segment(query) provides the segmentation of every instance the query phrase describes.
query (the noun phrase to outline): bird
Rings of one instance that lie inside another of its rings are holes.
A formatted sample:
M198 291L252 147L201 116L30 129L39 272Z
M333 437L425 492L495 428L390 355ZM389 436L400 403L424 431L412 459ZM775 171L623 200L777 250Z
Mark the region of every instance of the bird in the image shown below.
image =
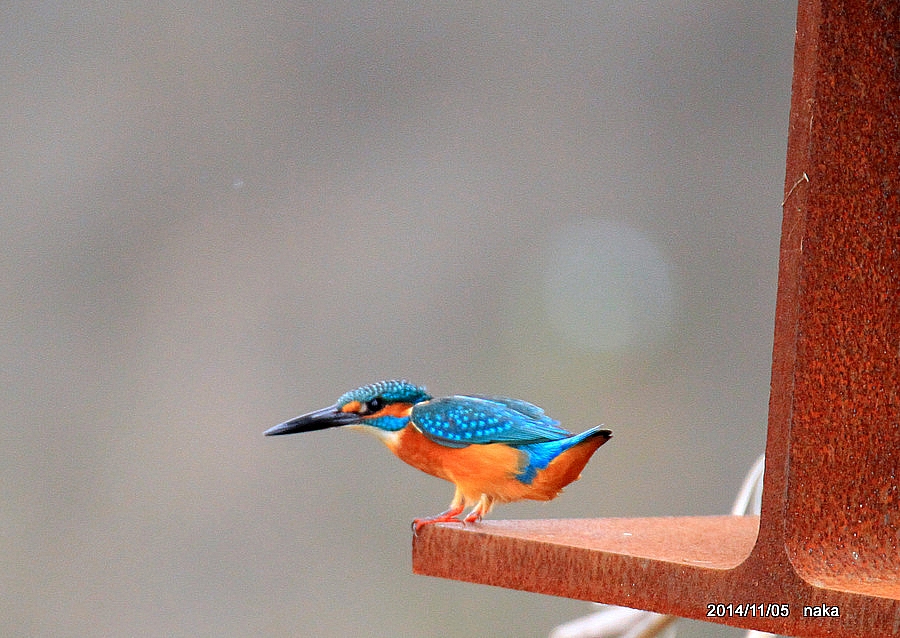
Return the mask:
M415 519L411 526L416 536L427 525L443 522L477 523L497 504L526 499L548 501L559 495L563 488L578 478L594 452L611 438L612 432L599 425L576 435L565 429L537 406L522 400L499 396L462 395L434 398L424 388L405 380L388 380L374 383L346 392L333 405L301 415L266 430L263 435L273 436L315 431L344 426L373 433L399 458L413 467L455 484L455 492L449 508L436 516ZM463 519L458 518L466 508L472 508Z

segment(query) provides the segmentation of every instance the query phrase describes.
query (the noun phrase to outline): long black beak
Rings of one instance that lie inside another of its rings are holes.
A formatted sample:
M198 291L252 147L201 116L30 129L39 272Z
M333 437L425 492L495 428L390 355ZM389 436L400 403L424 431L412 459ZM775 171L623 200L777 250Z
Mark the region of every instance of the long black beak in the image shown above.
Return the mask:
M275 426L264 432L265 436L283 435L313 431L360 423L361 419L357 414L342 411L335 405L302 415Z

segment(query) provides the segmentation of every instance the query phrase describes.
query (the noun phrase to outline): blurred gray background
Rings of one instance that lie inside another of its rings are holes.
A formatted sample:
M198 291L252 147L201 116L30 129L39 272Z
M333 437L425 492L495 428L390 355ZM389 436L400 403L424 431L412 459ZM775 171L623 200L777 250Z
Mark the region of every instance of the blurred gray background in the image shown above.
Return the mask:
M586 603L411 575L409 522L445 509L453 487L403 465L372 438L342 430L267 440L262 431L291 416L330 404L344 391L381 378L407 377L438 395L462 392L506 394L534 401L574 431L603 422L616 434L563 496L550 503L501 505L492 518L726 514L745 471L764 447L795 15L793 2L674 1L649 3L422 5L341 3L6 3L0 15L0 149L2 372L2 627L5 636L545 636L555 624L592 611ZM724 627L685 622L681 636L737 635Z

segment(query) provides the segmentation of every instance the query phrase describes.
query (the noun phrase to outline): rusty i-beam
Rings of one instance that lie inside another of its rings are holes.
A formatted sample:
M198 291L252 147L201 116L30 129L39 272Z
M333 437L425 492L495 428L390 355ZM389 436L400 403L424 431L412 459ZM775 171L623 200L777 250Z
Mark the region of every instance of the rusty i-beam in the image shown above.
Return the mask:
M619 605L789 635L839 637L900 636L900 3L895 0L803 0L799 2L787 161L762 516L518 521L492 521L466 526L442 524L425 528L413 542L413 569L416 573ZM750 613L708 616L709 604L756 605Z

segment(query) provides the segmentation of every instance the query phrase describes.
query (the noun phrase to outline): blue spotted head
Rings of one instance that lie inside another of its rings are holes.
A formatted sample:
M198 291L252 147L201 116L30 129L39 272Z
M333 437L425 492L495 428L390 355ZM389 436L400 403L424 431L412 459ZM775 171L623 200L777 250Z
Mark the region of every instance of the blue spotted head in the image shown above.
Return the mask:
M423 387L415 385L404 380L391 380L370 384L343 394L334 405L302 415L273 427L265 432L266 436L281 435L312 431L349 425L370 426L386 432L398 431L405 427L409 421L412 408L415 404L432 399Z

